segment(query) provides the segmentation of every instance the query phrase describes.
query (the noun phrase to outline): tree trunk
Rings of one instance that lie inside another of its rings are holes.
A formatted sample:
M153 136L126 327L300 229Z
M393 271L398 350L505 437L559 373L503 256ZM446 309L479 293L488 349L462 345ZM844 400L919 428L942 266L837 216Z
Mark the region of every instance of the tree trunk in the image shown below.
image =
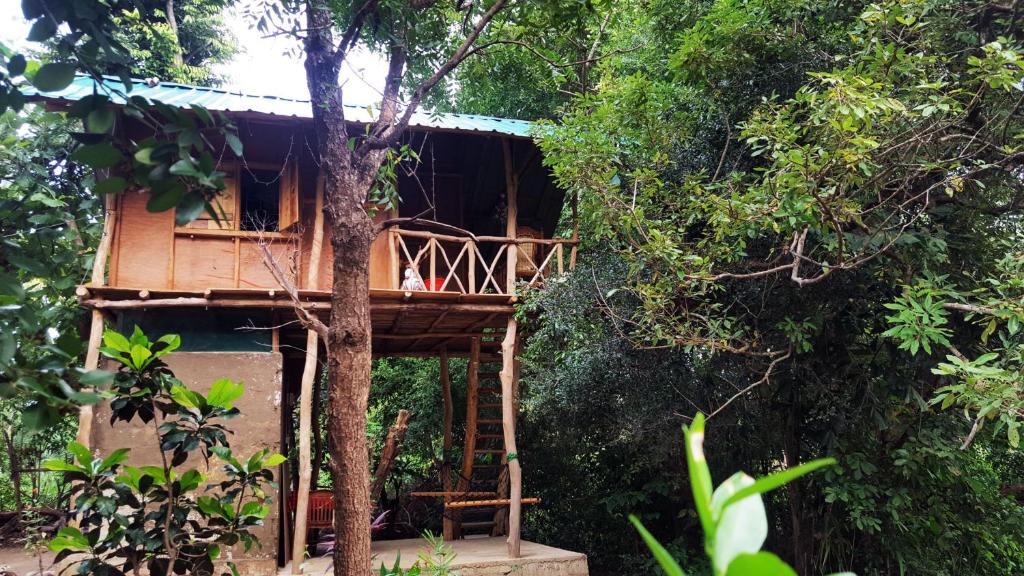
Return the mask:
M792 557L793 565L798 574L808 574L811 552L803 528L803 506L802 493L799 479L786 484L787 497L790 509ZM799 383L793 382L791 387L789 412L787 418L784 435L784 460L786 468L791 468L801 465L800 452L799 429L800 418L799 398Z
M332 458L330 465L335 505L335 525L334 570L337 575L367 574L371 567L370 534L369 462L366 432L366 415L370 385L371 354L369 296L369 254L373 233L372 221L365 210L365 200L377 168L364 164L354 165L349 152L338 84L339 64L331 57L330 44L321 46L311 39L307 44L307 77L310 90L321 163L325 174L325 214L329 227L333 251L331 311L327 344L329 387L327 407L329 446ZM315 26L326 26L318 18L330 16L327 10L312 8Z
M165 18L175 37L176 45L174 55L174 60L177 65L183 65L183 49L181 45L179 30L174 7L174 0L166 0L165 7Z
M14 490L14 496L15 514L17 518L17 523L20 528L21 522L21 517L24 506L22 498L22 488L21 465L14 442L14 433L12 428L7 428L3 433L7 455L11 471L11 479Z

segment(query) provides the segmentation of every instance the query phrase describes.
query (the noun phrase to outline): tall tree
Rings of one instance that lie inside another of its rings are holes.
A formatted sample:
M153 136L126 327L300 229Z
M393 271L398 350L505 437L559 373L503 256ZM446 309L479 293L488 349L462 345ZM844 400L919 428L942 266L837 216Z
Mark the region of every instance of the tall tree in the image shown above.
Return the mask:
M425 96L468 57L483 33L507 4L507 0L465 3L455 8L440 2L380 2L373 0L344 3L341 7L322 0L307 0L305 7L305 65L324 180L325 210L334 256L330 325L316 327L326 339L329 359L329 405L331 461L335 504L335 527L334 570L337 575L364 573L371 569L370 534L367 524L370 513L368 448L366 437L366 414L370 384L369 249L377 231L365 207L389 147L396 145ZM361 43L385 51L389 60L378 118L364 131L350 132L344 113L344 94L338 79L341 67L352 48ZM422 77L409 82L410 70L419 70ZM409 100L402 102L403 91Z

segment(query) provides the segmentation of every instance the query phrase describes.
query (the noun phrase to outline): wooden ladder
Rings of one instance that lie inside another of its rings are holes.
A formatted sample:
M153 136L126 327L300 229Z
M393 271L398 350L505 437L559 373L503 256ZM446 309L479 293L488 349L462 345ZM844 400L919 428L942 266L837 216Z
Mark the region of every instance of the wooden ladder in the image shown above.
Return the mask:
M456 538L478 534L501 535L507 532L507 500L509 496L509 486L506 468L507 456L504 444L502 417L502 389L500 379L500 359L481 362L479 355L479 340L473 340L467 376L467 406L466 435L463 460L458 483L457 492L487 492L495 495L491 499L456 499L446 503L446 514L450 516Z

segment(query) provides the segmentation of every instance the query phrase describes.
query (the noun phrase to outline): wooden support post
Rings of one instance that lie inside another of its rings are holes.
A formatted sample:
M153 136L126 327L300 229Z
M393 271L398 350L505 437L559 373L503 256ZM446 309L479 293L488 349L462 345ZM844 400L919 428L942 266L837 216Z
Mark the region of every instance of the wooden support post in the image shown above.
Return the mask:
M514 240L517 236L518 188L518 178L514 166L510 139L502 139L505 170L507 204L506 221L506 236ZM516 271L517 265L518 247L515 242L510 242L507 249L507 267L506 280L507 294L511 295L515 294Z
M300 389L298 455L299 465L294 528L292 543L292 574L302 574L302 566L306 549L309 493L312 479L311 444L312 410L314 383L317 373L317 360L319 341L317 333L313 330L307 330L306 353ZM307 278L307 286L314 287L318 286L320 261L322 250L324 221L323 212L323 172L318 173L316 192L316 210L312 243Z
M502 343L502 368L500 374L502 393L502 419L505 450L508 461L508 470L510 493L509 498L510 502L508 516L508 553L510 558L518 558L520 554L520 545L522 489L521 467L517 452L515 433L516 416L515 401L516 380L515 356L517 337L517 322L514 317L510 317L505 337Z
M479 392L479 370L481 337L472 337L470 348L470 355L467 370L467 410L465 436L465 440L461 473L458 484L458 491L468 491L471 487L470 480L472 476L477 433L477 407ZM456 518L454 529L454 538L461 538L461 525Z
M295 511L294 532L292 554L292 574L302 574L302 563L305 557L306 545L309 493L312 475L311 454L311 425L313 386L317 370L318 336L314 330L307 330L305 363L301 383L299 418L298 456L299 464L297 498Z
M309 262L309 268L307 271L307 279L306 288L310 290L318 290L319 272L322 250L324 231L324 215L323 213L325 177L322 170L318 172L316 184L315 214L313 236L311 244Z
M107 205L105 212L105 220L100 242L95 255L91 275L91 286L105 286L105 274L107 261L110 251L117 219L116 198L109 196L104 199ZM91 315L90 335L86 351L84 370L89 371L97 369L99 364L99 351L104 330L104 318L101 310L93 308ZM91 444L91 433L94 414L92 405L82 405L79 410L79 423L76 440L80 444L89 448Z
M443 418L443 446L441 470L441 478L442 490L447 493L452 492L451 464L450 460L452 447L453 427L453 406L450 380L449 375L449 359L446 346L440 349L440 378L442 391L444 411ZM443 518L443 539L449 541L454 539L454 526L449 514L445 514ZM445 503L450 502L450 496L446 495L444 499Z

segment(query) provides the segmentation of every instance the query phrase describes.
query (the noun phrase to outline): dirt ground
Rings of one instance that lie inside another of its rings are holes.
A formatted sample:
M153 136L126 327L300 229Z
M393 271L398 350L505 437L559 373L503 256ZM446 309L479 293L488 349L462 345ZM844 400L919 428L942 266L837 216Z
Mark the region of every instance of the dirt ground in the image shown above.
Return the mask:
M26 576L37 573L39 569L38 559L19 547L5 547L0 549L0 575L4 569L19 576ZM43 562L44 572L52 566L54 554L48 551L43 554Z

